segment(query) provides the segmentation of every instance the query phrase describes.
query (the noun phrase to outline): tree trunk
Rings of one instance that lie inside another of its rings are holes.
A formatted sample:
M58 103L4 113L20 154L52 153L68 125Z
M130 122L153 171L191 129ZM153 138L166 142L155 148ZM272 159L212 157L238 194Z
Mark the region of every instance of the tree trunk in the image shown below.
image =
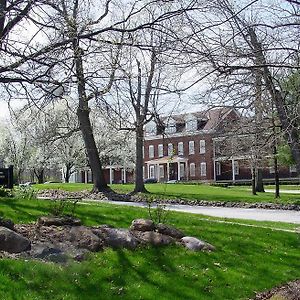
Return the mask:
M136 127L136 161L135 180L135 187L134 191L135 193L140 192L147 192L147 191L144 184L143 167L143 153L144 137L144 133L143 126L141 125Z
M265 192L263 182L263 170L261 168L257 168L256 173L256 184L255 188L256 192Z
M65 183L69 183L69 181L71 173L70 173L72 165L71 167L69 163L66 163L65 168L66 166L66 169L64 175L64 179Z
M91 124L89 115L90 111L88 104L88 100L86 94L85 80L83 68L83 64L82 60L83 50L79 46L79 42L77 38L74 38L73 45L74 59L76 71L77 87L79 102L77 113L78 118L88 158L90 167L92 172L93 184L93 192L105 191L110 190L105 180L99 155L98 149L97 149Z
M278 166L277 153L277 148L275 144L274 143L273 153L274 167L275 183L275 198L280 198L280 191L279 174Z
M44 182L44 169L38 169L40 170L35 170L35 174L37 178L38 182L38 184L43 184Z
M90 167L92 171L93 176L93 192L105 191L110 190L105 180L99 155L96 145L89 117L89 111L78 108L77 113L80 125L81 130L85 145L89 162Z
M255 168L252 168L252 193L253 195L257 195L256 190L255 181L256 183L256 172Z

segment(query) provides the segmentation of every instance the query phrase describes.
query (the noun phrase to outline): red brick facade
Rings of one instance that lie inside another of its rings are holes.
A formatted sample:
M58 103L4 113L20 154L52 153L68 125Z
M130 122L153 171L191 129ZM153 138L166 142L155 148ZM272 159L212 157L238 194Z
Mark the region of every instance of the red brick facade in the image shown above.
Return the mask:
M196 113L185 115L173 116L163 121L165 125L165 133L158 132L155 124L151 124L145 128L144 155L144 178L155 178L158 182L163 182L171 180L196 181L240 181L251 180L251 171L246 161L239 157L230 158L225 156L220 156L214 148L218 144L217 140L221 137L226 138L226 130L239 119L239 114L233 109L223 108L221 109L216 109L203 113ZM298 174L286 167L280 167L279 174L281 178L295 178ZM267 179L275 178L270 167L266 166L263 171L263 177Z
M184 180L214 180L213 151L212 135L210 134L197 133L184 136L164 137L149 140L145 139L144 150L144 158L145 162L158 160L162 158L158 154L158 146L163 144L163 157L168 161L170 169L169 179L167 173L167 164L162 161L160 165L164 167L164 181L168 180L175 180L179 179ZM178 177L178 161L181 158L186 160L180 164L184 166L184 176ZM201 163L206 163L206 175L201 175L200 169ZM200 140L205 141L205 153L200 153ZM178 143L183 143L183 155L178 155ZM173 144L173 156L168 157L168 145ZM151 163L145 163L145 178L152 177L148 175L149 171L147 165L151 166ZM149 157L149 146L154 146L154 157ZM194 142L194 153L189 150L189 142ZM191 172L191 164L195 164L195 173ZM157 172L155 172L155 178L157 178Z
M179 180L215 181L213 138L224 126L224 124L230 122L238 117L236 111L226 108L221 109L217 109L205 112L174 116L164 120L165 126L165 134L158 133L154 124L148 126L145 130L144 157L145 164L144 177L147 178L155 177L158 181ZM170 144L173 149L172 153L169 153Z

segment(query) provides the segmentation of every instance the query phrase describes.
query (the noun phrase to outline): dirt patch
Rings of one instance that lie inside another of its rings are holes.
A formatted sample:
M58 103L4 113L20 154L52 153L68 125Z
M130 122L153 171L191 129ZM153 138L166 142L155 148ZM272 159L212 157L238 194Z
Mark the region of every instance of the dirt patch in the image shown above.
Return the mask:
M300 279L294 281L292 281L286 284L261 293L258 293L254 299L252 300L268 300L266 299L275 300L300 300Z

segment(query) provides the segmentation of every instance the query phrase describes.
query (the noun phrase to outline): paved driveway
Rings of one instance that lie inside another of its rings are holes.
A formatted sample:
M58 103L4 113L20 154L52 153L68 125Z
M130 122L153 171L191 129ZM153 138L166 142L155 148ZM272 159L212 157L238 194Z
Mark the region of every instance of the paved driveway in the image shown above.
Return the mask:
M220 207L194 206L184 205L167 205L166 208L173 211L185 212L189 213L205 215L217 217L227 218L234 219L244 219L260 221L267 221L282 222L300 224L300 211L281 210L259 209L234 208ZM104 201L106 202L119 205L131 206L140 207L147 207L147 204L143 203L130 202L116 201Z

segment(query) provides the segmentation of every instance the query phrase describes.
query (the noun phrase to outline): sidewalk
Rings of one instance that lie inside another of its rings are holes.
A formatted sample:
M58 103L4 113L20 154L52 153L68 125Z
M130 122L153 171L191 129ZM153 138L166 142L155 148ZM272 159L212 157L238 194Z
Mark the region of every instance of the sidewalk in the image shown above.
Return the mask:
M166 209L174 211L205 215L209 216L225 218L236 219L243 219L261 221L265 221L282 222L289 223L300 224L300 211L280 210L241 208L214 207L204 206L175 205L174 205L166 205ZM119 201L111 201L100 201L103 202L119 205L131 206L136 207L147 207L146 203L131 202ZM84 201L91 202L100 202L96 200L92 200L84 199Z

